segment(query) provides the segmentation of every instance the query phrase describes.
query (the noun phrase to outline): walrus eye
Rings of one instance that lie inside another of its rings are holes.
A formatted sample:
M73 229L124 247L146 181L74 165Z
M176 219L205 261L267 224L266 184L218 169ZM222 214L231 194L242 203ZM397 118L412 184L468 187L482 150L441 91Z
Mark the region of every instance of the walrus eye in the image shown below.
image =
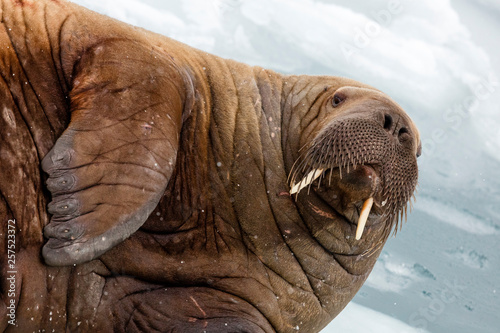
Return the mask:
M332 106L335 107L339 106L345 99L346 98L342 95L338 93L336 93L333 98L332 101Z

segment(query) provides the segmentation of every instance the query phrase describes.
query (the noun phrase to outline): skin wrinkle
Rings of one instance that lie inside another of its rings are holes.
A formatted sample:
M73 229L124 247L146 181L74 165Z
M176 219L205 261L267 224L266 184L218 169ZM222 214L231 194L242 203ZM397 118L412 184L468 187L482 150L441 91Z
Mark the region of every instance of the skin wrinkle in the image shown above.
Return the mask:
M7 216L13 216L13 212L12 208L9 204L8 199L7 201L8 197L3 193L1 187L0 189L0 193L2 201L3 202L5 203L7 211Z
M103 302L104 290L106 286L106 283L102 283L101 292L99 292L99 299L96 306L94 307L92 313L92 317L89 319L91 323L94 321L97 314L98 310ZM86 277L93 274L106 281L106 276L95 271L91 271L91 272L78 276L82 276ZM70 304L71 304L70 299L70 294L68 291L67 295L66 308L66 313L69 317L71 313ZM70 274L71 277L68 282L67 289L70 290L71 286L74 284L76 279L74 274ZM107 267L105 262L99 260L99 265L104 266L108 273L110 271L108 267ZM71 321L67 319L66 324L66 330L71 330ZM77 269L72 265L70 268L73 271Z
M228 295L247 304L252 305L252 304L243 298L237 295L226 290L218 289L215 287L211 286L213 289L220 292ZM264 312L261 311L258 307L254 306L253 305L253 309L255 309L262 317L267 319ZM279 331L273 324L271 321L267 320L266 321L269 325L273 327L273 329L277 332ZM245 307L244 310L250 317L252 314L247 312ZM260 327L261 327L258 323L253 323L256 325Z
M323 92L317 95L315 99L314 99L311 104L308 100L306 104L311 105L311 106L309 110L317 110L317 112L309 117L307 117L311 119L306 124L305 122L307 118L304 118L303 122L300 124L302 128L306 129L310 127L311 126L316 127L313 124L317 123L320 112L320 108L316 107L316 103L321 102L322 104L322 99L327 92L328 91L323 91ZM301 134L303 135L307 135L307 130L303 130L305 131ZM307 94L305 98L308 98Z
M50 39L51 41L49 30L47 24L48 20L47 13L47 5L45 5L43 9L44 20L44 26L47 38L49 42L49 47L50 55L52 59L52 64L55 74L56 72L56 77L58 81L58 85L67 89L63 90L68 90L66 86L62 84L56 64L57 63L53 52L52 45L54 44L50 43Z
M129 318L126 322L124 326L126 329L127 331L131 326L133 324L137 331L140 331L135 322L133 319L133 317L136 311L137 311L137 307L134 306L132 309L131 314L130 312Z
M24 115L20 110L19 100L11 93L13 92L9 90L9 94L11 98L11 100L16 108L26 130L21 132L22 133L28 132L28 134L32 144L36 143L35 142L35 139L32 132L29 130L29 126L27 121ZM11 210L12 216L21 216L24 218L25 211L22 212L24 213L18 214L14 214L14 212L18 210L14 208L14 211L12 208L17 206L17 203L9 204L8 200L10 199L9 196L3 196L6 197L6 201L5 199L6 204L9 208ZM19 128L21 124L17 124L18 128L20 132ZM16 200L13 196L11 200ZM22 169L26 166L23 164ZM7 83L6 79L3 80L5 81L7 85ZM31 187L30 190L27 190L31 192ZM9 73L12 74L12 72Z
M117 183L106 183L98 181L96 184L90 185L87 187L69 193L76 193L84 191L93 188L101 186L114 186L112 187L118 186L122 186L135 188L151 192L154 192L150 189L147 189L146 187L134 185L133 184ZM111 203L106 203L107 205L111 205ZM121 202L126 203L126 200ZM62 199L65 200L66 198Z
M333 254L333 258L334 256L335 260L342 269L350 275L358 277L363 277L367 275L367 273L360 274L356 274L352 272L348 269L346 265L343 264L341 260L338 260L337 256L334 252Z
M230 234L226 235L225 236L233 241L240 240L240 238L232 235ZM231 250L231 246L230 248L229 243L224 240L225 243L227 244L229 253L233 254L233 252ZM226 221L224 222L228 225L230 225L230 222ZM224 238L225 237L221 235L223 234L220 234L220 236L223 240ZM237 236L239 236L238 234Z
M275 211L272 204L269 200L269 196L268 197L268 202L271 212L273 216L273 220L278 230L284 245L289 249L290 253L294 253L293 252L291 248L289 243L288 245L287 239L282 235L284 235L284 231L281 227L281 225L278 221ZM303 272L305 273L306 272L298 257L297 258L294 254L293 257L292 255L294 261L301 267ZM289 281L287 279L283 278L286 282L295 287L305 291L309 291L304 289L298 285L293 284ZM273 270L277 275L281 276L279 273ZM314 290L313 289L310 283L311 290ZM270 195L271 195L271 191L269 191L269 195ZM268 189L266 186L266 191L268 191ZM267 186L267 182L263 182L266 184ZM305 274L305 275L307 279L307 274Z
M119 121L115 122L117 123L112 123L103 127L90 129L72 129L72 131L77 132L89 132L102 131L102 130L111 128L117 125L124 125ZM156 126L155 126L151 128L153 129L154 128L155 130L160 132L164 136L166 136L162 129ZM143 109L123 120L127 120L136 115L146 111ZM134 119L133 121L144 123L144 121ZM121 139L125 141L124 137Z
M92 316L91 320L94 321L97 315L97 310L103 302L103 296L105 295L104 290L107 284L103 283L101 289L100 293L99 291L99 296L100 296L94 311L92 311ZM95 274L99 276L101 278L105 280L107 279L103 276L95 272L92 273ZM69 321L67 321L67 328L68 330ZM71 312L66 312L69 313Z
M67 292L65 298L65 302L64 307L65 311L64 315L66 323L65 327L67 328L69 324L69 320L68 319L70 313L70 294L71 293ZM65 287L66 287L66 290L70 290L70 285L72 281L72 278L69 278ZM74 271L74 267L70 267L69 269L71 273ZM72 276L71 274L69 275Z
M66 171L76 170L79 169L90 166L90 165L103 164L107 164L128 165L137 166L143 168L158 174L165 178L166 178L164 174L157 170L155 170L147 166L142 165L135 163L127 161L128 162L109 161L105 161L95 162L95 160L91 161L91 162L77 166L78 167L66 168L59 168L59 170Z
M213 126L212 125L209 134L209 150L213 152L214 156L216 156L216 148L213 147L218 147L222 145L220 135L219 136L217 132L216 134L217 129L217 125ZM217 173L217 176L220 182L220 183L224 184L226 180L221 171ZM224 195L228 197L228 194L225 187L223 187ZM215 158L213 162L212 160L212 168L215 168L216 165ZM232 180L230 179L226 179L230 182ZM215 124L215 120L213 120L214 122Z
M280 88L281 88L280 101L280 110L282 110L280 120L280 128L282 129L281 133L282 135L281 139L282 149L283 152L285 150L286 142L288 142L286 133L288 133L290 124L291 118L287 116L286 111L287 113L287 108L285 108L285 103L287 103L287 99L291 96L288 94L287 98L283 98L285 97L285 84L286 80L282 80Z
M148 321L144 322L141 318L142 317L135 316L135 314L144 315L144 306L138 301L134 300L131 302L134 310L132 311L131 316L131 322L134 326L139 332L147 332L151 331L151 327Z
M292 120L290 116L289 118L288 106L287 104L290 97L290 93L285 100L282 95L285 94L285 90L283 88L281 97L282 101L281 108L283 114L282 116L282 120L281 124L282 128L282 151L292 151L293 145L290 141L288 135L290 132L292 124ZM288 175L289 170L286 169L286 163L284 165L285 171ZM288 156L284 156L283 159L285 163Z
M182 120L181 129L187 119L191 114L195 106L196 102L195 97L196 93L195 91L193 79L189 72L186 68L182 67L183 68L178 68L178 72L182 74L181 75L187 90L186 94L186 98L184 102L182 116Z
M160 291L165 289L165 286L158 286L155 288L151 288L138 290L130 293L128 295L125 291L124 293L125 294L116 301L121 301L127 299L125 298L130 298L134 296L149 293L152 291Z
M259 123L261 126L268 125L263 131L261 129L261 146L263 146L264 135L267 135L266 139L272 143L274 150L278 152L276 155L279 159L281 165L284 165L281 152L279 151L280 145L276 143L281 142L281 131L272 132L276 134L277 138L276 141L272 139L271 135L271 124L269 123L276 121L277 117L281 124L281 116L280 112L272 112L273 110L268 110L264 107L266 103L272 103L272 99L276 96L272 96L272 90L269 94L271 98L264 100L263 95L263 91L265 87L268 83L271 84L267 79L264 85L259 78L254 76L254 79L257 84L257 86L261 103L260 104L260 110L259 110L262 115ZM270 116L272 120L268 120ZM269 75L267 78L269 79Z
M127 91L133 89L131 88L138 87L139 85L139 83L134 83L130 85L129 85L119 88L115 88L109 89L109 93L114 94L119 94ZM132 117L130 116L125 119L129 119ZM140 111L144 111L146 109L143 109ZM159 104L161 103L157 103L155 104ZM152 94L150 95L155 95L153 94ZM138 90L137 88L136 90Z
M173 108L171 100L167 100L151 104L145 107L143 107L124 118L120 118L115 122L100 128L93 128L93 130L101 129L105 129L121 123L126 120L129 120L147 110L156 108L157 106L168 105ZM106 82L97 86L91 85L82 89L77 90L73 93L72 100L78 99L81 94L87 93L94 90L98 90L107 89L106 87L112 84L112 82ZM123 90L130 89L131 87L139 85L139 83L135 83L129 86L115 89L113 90ZM177 125L171 118L167 117L168 120L177 128ZM79 108L74 111L81 111L86 110L89 108ZM160 128L155 127L162 133L165 134ZM113 92L112 88L109 92ZM155 95L154 93L149 95ZM149 94L149 92L145 91L146 92Z
M27 84L32 90L39 107L41 108L43 113L45 116L51 130L52 134L55 130L52 125L47 116L47 113L43 106L43 104L39 98L39 95L32 84L31 80L28 79L29 80L25 81L29 83ZM19 53L18 49L15 44L11 42L12 48L16 56L16 59L22 72L25 78L29 78L25 69L22 65L22 63L19 57ZM23 9L22 13L23 21L22 27L24 27L24 33L21 34L25 37L24 42L25 42L24 49L30 52L30 48L27 47L26 36L26 31L28 30L26 26L25 12ZM9 40L12 41L13 39L13 35L9 33L7 28L6 30L8 37L9 35ZM29 131L32 136L34 145L37 141L34 138L31 130ZM38 154L38 158L41 159L40 153L37 149ZM19 29L21 27L18 25L16 25L16 29ZM25 118L25 121L29 129L28 124ZM23 87L20 89L24 91L24 87ZM24 112L20 112L21 116ZM21 94L24 96L27 94ZM14 73L10 73L11 75Z
M324 251L328 254L331 254L335 255L336 254L332 252L324 247L324 245L319 242L317 238L313 237L313 241ZM347 273L351 275L353 275L338 262L338 260L335 260L336 263ZM311 235L313 234L308 224L306 224L306 228L308 229L308 233ZM306 219L307 218L301 215L302 220ZM311 257L313 259L317 262L317 258ZM305 274L309 277L310 272ZM309 217L315 219L315 217L311 216ZM299 214L301 214L300 211L299 209ZM316 277L314 277L318 279L320 278ZM304 272L306 272L305 269ZM312 289L315 290L315 288ZM319 295L318 298L319 300Z
M209 232L208 228L213 227L212 223L206 223L208 222L203 223L202 221L202 224L204 224L204 243L205 251L209 250L208 249L208 236ZM197 224L200 224L200 215L202 215L203 214L199 214L197 220L198 220Z
M133 144L143 147L155 161L157 165L158 163L161 158L158 154L156 154L148 147L141 143L145 140L137 140L139 141ZM165 158L162 160L166 162L169 160L166 158ZM167 140L154 140L157 141L165 141L170 142ZM152 140L151 140L149 141L154 141Z
M281 275L275 270L270 267L264 263L262 264L272 273L273 273L291 286L292 286L300 290L309 294L312 293L318 302L319 306L317 304L316 306L323 311L325 311L324 308L323 304L320 297L316 294L315 288L312 287L312 283L309 276L307 274L306 276L309 282L309 284L311 288L311 290L305 290L296 285L292 285L285 277ZM284 318L283 314L284 310L280 307L278 306L283 323L285 321L283 318ZM270 278L269 279L269 283L272 287L273 284ZM302 267L303 267L300 263L298 264ZM298 301L294 300L296 303L298 303ZM274 294L277 296L279 295ZM276 302L279 303L279 301Z
M294 93L292 96L292 100L297 97L298 98L306 89L310 87L310 84L306 82L298 91L294 91ZM292 103L293 107L299 106L298 105L303 99L303 97L301 97L296 103ZM296 83L295 83L292 89L292 91L294 90ZM296 81L297 83L300 81Z
M37 93L28 76L27 77L27 73L24 68L24 67L21 66L23 74L27 79L28 84L37 100L38 105L36 105L35 108L38 106L42 111L42 112L51 131L51 134L55 132L55 128L54 128L49 120L46 109L45 109L43 104L39 98L39 94ZM41 160L43 157L41 152L37 148L38 154L38 158ZM24 93L26 87L25 87L21 85L23 91ZM26 96L28 94L23 93L23 96ZM18 57L18 62L21 63L19 59ZM32 132L30 129L30 133Z
M305 276L309 282L310 289L313 293L318 301L319 307L322 311L326 311L324 308L321 298L316 292L316 288L314 288L312 283L310 279L310 273L308 273L304 266L300 261L300 256L292 256L297 263L302 269L305 274ZM268 198L268 203L270 208L273 215L273 220L276 225L278 229L284 245L289 249L290 253L294 253L293 252L285 237L283 237L284 233L278 220L272 207L274 207L269 200L269 195L272 195L267 187L268 181L263 181L266 187L266 191L269 193ZM282 275L277 271L268 265L264 262L262 262L269 270L275 274L280 277L289 284L304 291L306 291L299 286L291 283ZM264 129L265 130L261 130L261 133L268 133L268 130ZM266 179L269 177L262 175L263 178ZM264 122L265 126L269 123ZM279 151L276 155L280 156ZM261 140L264 138L261 134ZM263 109L264 115L266 110ZM263 118L267 120L267 116ZM267 139L271 138L266 137ZM281 156L283 155L281 152Z
M145 148L152 155L156 155L156 156L161 158L161 156L159 156L152 151L147 147L146 146L141 144L140 142L147 142L162 141L166 141L170 143L170 148L174 149L173 148L173 146L170 142L170 140L161 138L140 139L136 137L136 141L126 141L125 138L119 138L118 141L122 141L126 142L124 144L105 151L99 151L99 153L95 155L98 157L103 157L108 154L119 150L125 147L132 145L137 144ZM167 159L163 158L164 161L167 161ZM78 132L78 129L77 131L74 132ZM95 161L94 159L93 162Z
M235 160L235 142L238 119L239 111L239 107L235 114L234 121L235 122L231 123L232 129L232 139L231 151L227 153L231 156L233 156L232 162L233 164ZM206 76L208 84L210 88L210 100L206 102L210 104L210 110L212 110L213 104L216 100L215 96L216 96L211 76L208 70ZM245 243L249 243L249 237L243 229L241 224L237 223L239 234L242 238ZM235 204L234 199L231 203L231 207L236 220L238 220L238 213ZM209 120L215 122L215 129L219 128L216 121L215 114L211 111ZM232 81L232 86L236 92L237 91L236 84L233 76L231 74L230 77ZM249 263L248 257L250 251L247 246L245 249L247 258L246 262ZM230 71L227 65L224 61L222 64L225 70ZM232 173L230 173L230 183L233 183L234 181ZM232 191L230 191L228 196L232 197ZM214 126L210 126L210 129L214 128ZM231 167L232 169L234 166L232 163ZM238 100L238 108L239 106L239 98Z
M315 236L314 239L317 239L316 234L317 236L319 232L327 232L334 238L339 241L343 241L343 239L337 235L330 233L331 232L327 229L323 228L313 234L312 231L312 229L311 231L307 225L307 227L310 233L314 236ZM324 250L331 254L335 254L333 253L327 249L322 245L318 242L319 245L322 246ZM315 219L318 224L320 222L313 217L311 218ZM338 213L338 212L337 213L339 216L343 216L339 214ZM335 212L337 212L336 211L332 208Z
M319 121L318 122L317 118L312 118L307 127L304 127L300 126L304 129L303 130L301 134L301 138L299 142L306 142L302 144L300 144L300 148L299 152L303 152L307 150L306 149L310 144L308 138L314 135L315 129L318 125Z
M71 103L74 104L79 99L79 95L95 91L98 91L108 87L111 83L112 82L107 81L96 84L90 85L89 85L83 88L79 88L74 86L74 81L72 84L73 88L71 92L70 93ZM71 110L71 112L84 110L86 111L90 108L86 107L81 107L77 109L73 107L70 108L75 110ZM75 81L77 80L76 78ZM139 112L141 111L136 111Z
M10 95L12 99L12 101L18 112L17 112L21 118L28 133L30 135L31 141L34 146L36 141L33 133L29 129L30 127L24 113L21 110L23 109L19 103L19 99L15 96L13 94L12 90L9 89ZM12 73L10 73L11 75L12 77Z
M293 133L297 132L297 128L293 127L294 125L294 117L292 117L292 110L295 106L293 105L297 105L301 102L294 103L294 99L299 98L294 92L296 85L301 81L295 77L293 79L294 82L291 88L287 91L284 89L283 91L287 93L287 97L285 102L282 106L283 114L284 112L283 118L289 119L288 122L287 131L283 131L286 136L285 140L288 142L288 149L283 149L283 151L289 151L293 152L297 148L298 151L300 151L300 147L296 147L289 139L288 133ZM299 127L301 123L296 123L295 126ZM295 161L296 157L292 156ZM287 80L290 81L291 78ZM302 100L302 98L299 99ZM289 172L289 170L286 171Z
M219 153L215 147L224 146L224 148L228 148L232 149L228 153L230 156L234 154L234 140L232 140L231 145L225 145L224 142L228 139L222 135L222 126L218 123L217 118L212 110L216 106L211 106L213 105L209 103L211 112L210 111L210 127L209 134L211 146L209 148L212 153L215 157L214 164L216 163L215 159L219 158ZM233 132L233 137L236 130L236 121L237 117L234 117L235 121L231 124ZM214 96L215 93L213 89L210 89L211 96ZM209 79L208 82L211 88L211 79ZM220 178L224 177L218 172ZM230 183L233 179L229 179ZM210 75L206 76L210 78ZM211 98L214 100L214 97ZM215 125L211 125L212 123ZM230 166L233 167L233 165Z
M223 236L219 231L215 225L214 232L216 233L216 237L220 237L218 238L223 242L225 246L225 250L231 254L233 254L230 246L226 241ZM220 253L219 250L218 252Z
M256 259L263 265L266 270L266 275L269 285L266 285L257 279L249 277L243 277L240 279L251 279L262 287L268 290L272 295L276 296L276 295L271 287L271 284L268 273L268 270L275 272L270 268L269 268L267 264L261 260L257 254L249 247L247 247L247 251L253 254ZM242 299L246 302L252 305L254 309L260 312L263 317L267 319L267 317L263 309L260 308L263 307L259 304L256 304L254 300L247 300L243 298ZM276 297L272 297L272 301L275 306L271 307L279 310L281 319L282 319L281 314L281 309L279 308L278 301ZM225 290L219 290L225 293L235 295ZM274 328L274 321L268 321ZM283 320L281 320L280 325L283 325ZM279 333L279 329L274 329ZM233 277L230 279L234 279L237 277ZM236 297L241 298L241 296Z
M21 25L24 29L23 34L22 34L24 37L24 48L29 52L30 52L29 48L27 46L27 32L28 28L26 22L27 24L26 17L26 12L23 10L21 10L22 18L23 21Z
M237 96L238 106L236 113L235 124L239 124L241 126L245 123L246 117L241 116L245 112L247 111L243 111L244 107L242 107L242 102L246 96L241 96L240 91L236 85L236 82L231 72L232 83L234 87ZM234 129L233 138L236 138L236 140L233 140L233 151L238 151L235 146L238 139L242 139L238 134L247 132L250 133L253 131L246 131L247 127L242 129L235 125ZM263 161L261 160L258 161L254 160L254 162L262 177L262 171ZM262 152L262 146L258 146L256 150ZM250 153L254 152L248 144L247 146ZM254 159L261 158L263 156L258 154L258 156L255 156ZM255 85L255 81L251 81L252 87L256 86ZM248 140L243 140L247 143L248 143ZM255 102L253 105L255 110ZM233 160L237 160L236 156ZM243 122L241 119L243 118Z
M305 289L303 288L298 285L294 285L284 278L282 279L285 281L289 284L305 292L313 292L313 293L322 307L322 303L320 299L316 294L314 291L314 289L310 280L309 275L306 271L303 264L301 263L300 259L294 256L295 259L297 263L301 268L309 284L310 290ZM289 244L284 239L285 244L292 253L294 252L291 249ZM275 272L275 273L280 276L277 272Z
M222 256L223 252L227 252L231 253L230 247L228 243L223 239L225 238L221 235L220 231L217 226L216 216L213 211L211 212L213 224L213 237L216 248L216 253ZM222 242L222 244L218 243ZM221 249L218 247L222 247Z
M65 90L64 88L65 96L69 95L68 94L71 81L67 80L66 76L65 75L63 65L63 52L61 47L60 46L63 45L63 32L70 19L74 18L74 14L72 13L68 13L70 14L65 15L64 19L63 19L59 28L59 31L56 43L54 44L59 45L59 56L58 62L54 58L55 66L59 69L58 74L60 70L60 75L65 84ZM67 101L67 107L69 110L69 101ZM50 43L52 49L54 43ZM57 66L58 63L60 67Z

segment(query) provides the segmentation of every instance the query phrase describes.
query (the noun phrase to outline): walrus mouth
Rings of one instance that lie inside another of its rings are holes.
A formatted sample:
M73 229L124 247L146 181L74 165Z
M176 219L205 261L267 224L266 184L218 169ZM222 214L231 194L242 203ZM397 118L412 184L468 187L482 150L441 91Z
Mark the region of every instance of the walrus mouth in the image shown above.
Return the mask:
M342 187L340 192L351 205L362 203L356 221L349 219L352 223L357 222L355 239L360 240L373 207L377 207L376 212L381 216L381 221L388 222L388 233L395 225L395 233L398 228L399 221L406 217L407 211L417 183L418 175L416 156L386 133L387 132L372 119L360 119L355 117L334 121L317 135L312 142L301 149L302 153L293 166L290 172L289 182L291 189L290 194L297 196L301 191L307 188L308 194L313 183L317 182L318 186L327 189L332 185L337 188ZM376 185L373 179L368 180L372 176L378 180Z
M371 194L363 203L357 222L357 225L355 237L356 240L360 240L364 231L368 217L370 213L374 203L374 198ZM302 180L295 184L291 184L291 189L290 194L298 196L301 190L307 187L310 189L311 184L317 179L321 177L326 170L324 169L314 169L307 174ZM382 206L386 203L382 202Z

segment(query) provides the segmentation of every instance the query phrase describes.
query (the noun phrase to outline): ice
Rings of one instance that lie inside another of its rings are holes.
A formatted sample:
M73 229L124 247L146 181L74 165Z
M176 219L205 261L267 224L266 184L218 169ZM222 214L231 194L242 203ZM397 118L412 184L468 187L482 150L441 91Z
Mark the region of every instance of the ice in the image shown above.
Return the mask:
M386 92L405 108L420 128L423 145L423 154L419 161L419 187L415 207L402 231L389 240L369 279L350 305L323 332L417 332L416 326L434 333L445 332L466 333L473 332L494 333L500 326L500 301L499 297L500 255L498 238L500 231L500 110L500 3L496 0L377 0L373 1L309 0L187 0L180 1L140 0L77 0L80 4L127 22L161 33L211 53L286 73L338 75L350 77L372 85Z
M436 200L432 200L427 198L421 198L419 208L423 210L428 214L432 215L439 220L450 225L450 226L461 229L469 234L486 235L494 235L499 233L500 229L491 225L489 225L482 219L472 215L469 212L460 210L449 206L445 203L440 202Z
M358 333L362 332L377 333L425 333L425 330L412 327L405 323L386 315L355 303L351 302L345 309L342 316L338 317L335 321L322 331L324 333L332 333L336 332L347 333Z
M447 251L447 254L453 259L462 261L466 265L472 268L479 269L488 268L488 259L486 256L479 253L474 250L467 250L462 247L459 248L452 250Z
M365 284L380 291L389 292L400 292L410 287L415 282L420 282L426 279L436 280L436 276L420 263L409 263L400 258L385 251L384 250L377 263Z
M500 13L500 4L498 1L494 0L477 0L478 3L483 5L489 9L487 10L492 10L498 12L496 13Z

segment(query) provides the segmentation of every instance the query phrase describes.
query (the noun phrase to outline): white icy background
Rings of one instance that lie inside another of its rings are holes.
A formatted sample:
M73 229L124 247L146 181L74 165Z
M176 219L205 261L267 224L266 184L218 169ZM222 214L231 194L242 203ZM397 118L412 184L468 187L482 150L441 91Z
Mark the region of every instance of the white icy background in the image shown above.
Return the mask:
M500 316L500 83L500 4L495 0L388 0L384 1L270 0L119 0L76 0L79 4L116 18L174 38L190 45L224 57L293 74L322 74L346 76L368 83L386 92L403 106L420 127L424 145L423 156L419 159L420 181L416 204L401 232L389 240L370 278L351 304L322 332L422 332L418 328L431 332L500 332ZM378 26L375 13L388 12Z

